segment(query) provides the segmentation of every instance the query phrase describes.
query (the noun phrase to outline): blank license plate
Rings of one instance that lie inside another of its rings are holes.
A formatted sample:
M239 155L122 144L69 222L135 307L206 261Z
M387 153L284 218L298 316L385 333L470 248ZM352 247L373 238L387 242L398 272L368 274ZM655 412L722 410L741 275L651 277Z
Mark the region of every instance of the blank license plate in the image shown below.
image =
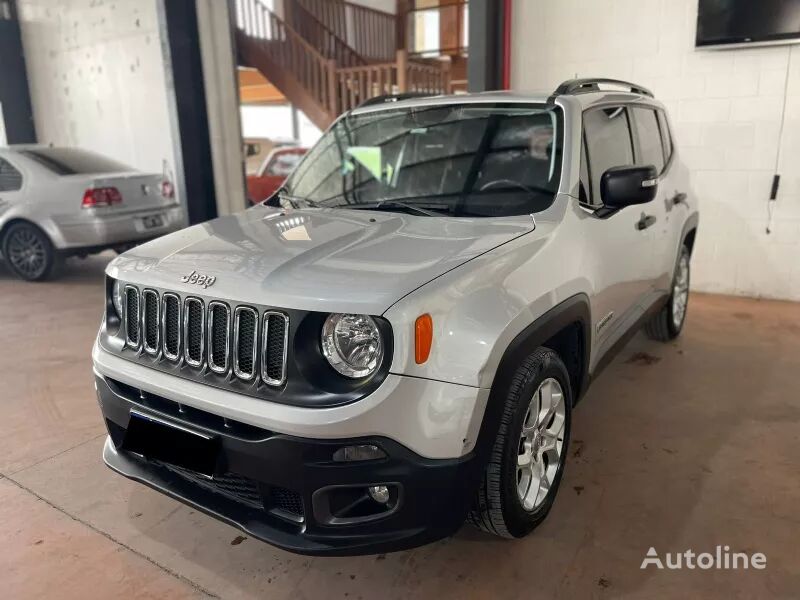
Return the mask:
M219 441L217 437L194 431L142 413L131 411L129 424L123 442L123 449L142 455L149 459L155 460L181 467L209 476L216 472L219 454Z
M164 221L162 215L158 214L156 215L152 215L146 216L142 218L142 224L145 229L152 229L162 227L164 226Z

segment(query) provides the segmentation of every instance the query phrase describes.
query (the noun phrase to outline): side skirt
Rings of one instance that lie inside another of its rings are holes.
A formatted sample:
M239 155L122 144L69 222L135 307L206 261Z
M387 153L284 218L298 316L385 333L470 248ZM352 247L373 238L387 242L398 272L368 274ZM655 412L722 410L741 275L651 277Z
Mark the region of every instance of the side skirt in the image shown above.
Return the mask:
M608 365L636 334L648 320L649 320L663 308L668 300L669 296L665 294L657 299L607 351L598 362L589 376L589 383L595 380Z

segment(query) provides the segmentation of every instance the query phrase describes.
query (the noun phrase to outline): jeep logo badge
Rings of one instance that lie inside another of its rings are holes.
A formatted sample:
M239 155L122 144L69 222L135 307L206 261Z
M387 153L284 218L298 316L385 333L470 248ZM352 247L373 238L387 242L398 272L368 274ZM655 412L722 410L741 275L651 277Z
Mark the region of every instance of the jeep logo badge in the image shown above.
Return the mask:
M181 277L181 282L203 286L203 288L207 288L213 285L216 281L216 277L212 276L200 275L196 271L192 271L189 275Z

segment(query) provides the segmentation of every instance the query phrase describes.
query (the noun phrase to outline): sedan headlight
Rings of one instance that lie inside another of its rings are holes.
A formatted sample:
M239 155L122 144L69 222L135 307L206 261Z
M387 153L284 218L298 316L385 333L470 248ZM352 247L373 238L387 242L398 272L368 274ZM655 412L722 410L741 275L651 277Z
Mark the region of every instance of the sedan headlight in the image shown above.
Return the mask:
M112 302L118 316L122 319L122 311L123 303L122 299L123 295L123 291L122 286L119 280L115 280L112 287Z
M337 314L329 315L322 328L321 341L323 353L332 367L342 375L352 378L362 378L374 373L382 361L384 349L381 333L375 322L370 316L353 314Z

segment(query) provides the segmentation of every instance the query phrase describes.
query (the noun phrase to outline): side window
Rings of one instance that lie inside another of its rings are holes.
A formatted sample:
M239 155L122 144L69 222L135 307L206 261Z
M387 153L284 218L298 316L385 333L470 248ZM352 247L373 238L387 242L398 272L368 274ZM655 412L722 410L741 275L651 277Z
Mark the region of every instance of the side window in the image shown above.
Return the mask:
M661 134L664 153L666 163L669 163L672 155L673 149L670 131L666 116L662 110L658 110L657 113Z
M579 201L584 204L591 204L589 195L590 185L590 180L588 159L586 151L586 139L585 135L582 135L581 142L581 155L580 176Z
M600 181L602 174L611 167L633 165L633 149L627 112L624 107L609 107L607 108L593 109L584 113L583 119L588 157L588 167L591 184L592 204L601 204Z
M637 158L636 164L641 165L654 165L658 173L662 172L665 164L664 151L660 133L660 129L655 110L647 108L637 107L633 107L631 111L634 117L639 145L639 152Z
M5 192L16 191L20 189L22 185L22 174L14 168L11 164L2 158L0 158L0 192Z

